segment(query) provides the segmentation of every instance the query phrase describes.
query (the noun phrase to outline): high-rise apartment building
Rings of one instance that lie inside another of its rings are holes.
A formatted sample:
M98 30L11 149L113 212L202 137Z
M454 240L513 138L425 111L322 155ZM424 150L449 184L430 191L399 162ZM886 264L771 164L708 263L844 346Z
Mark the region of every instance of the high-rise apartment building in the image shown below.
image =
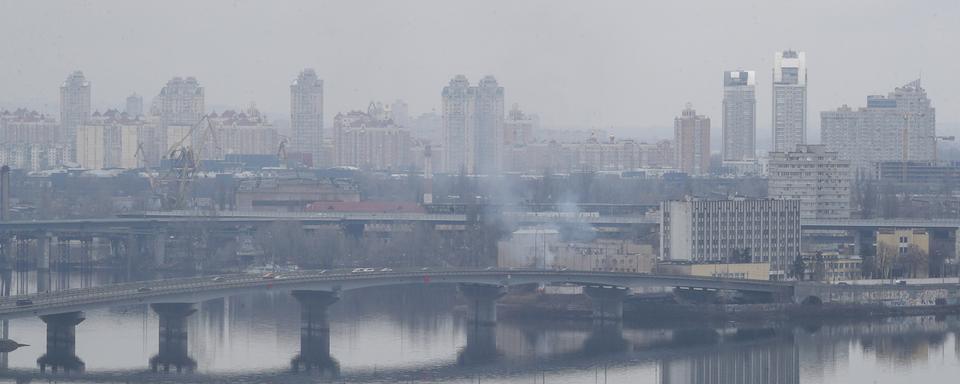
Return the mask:
M443 171L450 173L464 171L469 174L494 174L500 171L502 159L504 112L504 90L492 76L485 76L476 87L470 86L466 76L458 75L442 90L443 124Z
M533 132L538 124L536 117L525 113L520 109L518 104L514 104L508 113L504 125L504 145L521 145L533 142Z
M134 93L126 98L126 103L124 111L127 115L131 117L135 117L144 115L143 106L143 98L139 95Z
M293 82L290 87L291 95L291 127L293 136L290 145L290 149L303 155L309 155L310 159L302 158L304 164L320 165L323 158L324 135L323 128L323 80L319 79L314 70L309 68L303 70Z
M204 89L193 76L185 78L174 77L165 85L154 99L152 109L159 119L160 133L159 137L164 139L155 144L160 146L160 153L164 153L178 143L186 143L196 148L200 143L196 141L199 137L193 137L190 133L193 126L199 123L205 114L205 102Z
M756 100L755 83L756 79L754 71L733 70L724 72L723 116L722 125L722 160L727 161L741 161L755 159L756 117Z
M0 111L0 163L15 169L23 169L33 171L45 170L61 166L67 162L72 161L72 150L73 146L66 142L59 123L53 117L22 108L14 111Z
M384 115L382 105L378 103L370 103L367 112L353 111L346 113L338 113L334 119L334 128L336 139L336 164L340 166L347 166L378 170L396 170L408 168L413 163L412 154L413 141L409 130L399 126L390 118Z
M687 104L680 117L675 118L674 125L675 164L678 169L690 175L702 175L709 172L710 162L710 119L702 115L697 115L691 104Z
M52 116L42 114L38 112L21 108L14 111L0 111L0 145L15 144L57 144L66 143L61 126Z
M60 121L62 128L62 132L65 136L64 140L68 143L73 144L76 136L76 130L90 117L91 111L91 84L84 76L83 71L75 71L69 75L60 88Z
M588 170L595 171L630 170L640 167L640 146L635 140L619 140L611 136L604 140L593 137L582 143L562 145L559 147L572 151L574 155L572 158L573 162L568 169L572 171L584 171Z
M871 175L875 163L886 161L930 161L935 159L936 144L935 137L935 111L918 79L903 86L897 88L886 96L877 95L867 96L867 106L856 111L845 105L834 111L821 112L821 142L832 152L838 152L841 159L849 160L854 170L864 175Z
M82 167L90 169L117 168L132 169L142 167L149 162L145 157L148 151L143 148L146 143L150 143L154 133L149 131L156 128L152 125L147 124L138 116L133 116L114 110L109 110L102 114L95 112L87 122L78 129L75 146L77 155L77 163Z
M699 200L669 201L661 203L661 259L668 261L687 261L697 263L737 262L748 255L752 263L770 263L770 279L783 279L790 265L800 253L800 200L750 199L733 199L728 200Z
M205 103L204 88L200 86L196 78L192 77L183 78L174 76L161 90L157 97L156 104L162 127L168 127L173 125L182 126L192 126L198 123L205 113Z
M223 111L219 114L212 113L208 115L216 136L217 143L207 143L202 154L204 159L224 159L226 155L275 155L279 147L279 136L275 127L256 107L252 105L245 110L240 111L230 110Z
M806 144L807 84L807 70L805 60L805 52L788 50L775 53L773 75L772 125L773 151L780 152L786 152L794 150L798 144Z
M828 151L824 145L797 145L795 150L787 152L771 152L768 162L768 194L769 198L800 200L800 213L802 219L850 218L850 214L852 174L849 161L840 159L838 153Z

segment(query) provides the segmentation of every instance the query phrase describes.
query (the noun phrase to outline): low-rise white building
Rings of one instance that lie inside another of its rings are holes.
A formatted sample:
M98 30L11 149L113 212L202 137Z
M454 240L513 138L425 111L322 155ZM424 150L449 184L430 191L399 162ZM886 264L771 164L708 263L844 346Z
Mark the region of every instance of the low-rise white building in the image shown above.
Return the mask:
M556 229L536 228L522 228L513 232L510 237L498 242L498 267L540 268L552 268L554 264L554 256L550 249L560 241L560 234Z

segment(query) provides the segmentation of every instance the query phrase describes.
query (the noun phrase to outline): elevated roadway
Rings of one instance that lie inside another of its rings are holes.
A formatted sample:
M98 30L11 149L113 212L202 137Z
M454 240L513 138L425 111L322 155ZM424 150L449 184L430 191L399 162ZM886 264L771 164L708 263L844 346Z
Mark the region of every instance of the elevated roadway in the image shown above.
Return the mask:
M470 220L467 214L449 213L372 213L326 212L311 213L303 212L254 212L228 211L212 214L196 211L175 211L171 212L142 212L111 218L40 220L0 222L0 232L15 233L44 232L89 232L148 233L159 228L201 224L213 227L259 226L279 221L296 222L306 225L325 225L347 223L409 223L464 224ZM648 215L621 215L565 214L554 212L496 212L503 221L524 225L554 224L606 226L659 225L659 217ZM800 222L803 229L866 230L881 228L918 228L960 230L960 219L805 219Z

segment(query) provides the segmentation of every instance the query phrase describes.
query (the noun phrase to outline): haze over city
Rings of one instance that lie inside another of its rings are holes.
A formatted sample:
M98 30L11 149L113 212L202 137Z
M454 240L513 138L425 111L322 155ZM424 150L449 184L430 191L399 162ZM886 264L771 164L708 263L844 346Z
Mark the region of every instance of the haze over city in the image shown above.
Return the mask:
M907 1L812 1L800 3L734 0L721 2L690 2L418 1L283 2L283 6L257 1L178 1L150 3L120 1L76 2L3 2L0 6L0 27L7 43L5 58L0 63L0 107L30 106L51 113L57 112L57 88L67 73L80 69L94 85L93 109L116 108L133 91L145 96L147 103L172 76L195 76L206 89L209 109L239 108L254 102L274 120L289 117L288 86L302 68L315 67L326 88L325 110L331 112L359 109L371 100L406 100L413 115L439 109L439 91L455 74L465 74L473 83L489 73L506 89L506 104L519 103L526 112L539 114L543 125L570 128L610 128L617 135L647 139L671 137L671 121L688 101L700 112L719 121L722 71L734 68L758 71L758 148L769 146L772 51L795 49L807 52L809 72L809 138L818 142L819 112L844 105L864 106L866 94L886 94L890 89L920 77L939 110L938 125L954 130L960 119L960 74L954 68L960 59L953 36L960 35L960 6L954 1L911 2ZM335 113L327 113L327 126Z
M960 52L960 3L956 0L663 1L383 0L329 1L0 0L0 265L0 384L37 382L332 383L656 384L941 383L960 377Z

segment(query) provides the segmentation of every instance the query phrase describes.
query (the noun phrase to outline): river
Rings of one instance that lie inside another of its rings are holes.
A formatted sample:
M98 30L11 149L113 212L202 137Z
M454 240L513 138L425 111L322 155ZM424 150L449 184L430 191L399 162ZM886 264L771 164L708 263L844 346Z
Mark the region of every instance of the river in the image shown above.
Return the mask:
M752 324L736 323L657 326L598 326L583 321L504 319L487 335L468 339L470 327L452 286L384 287L346 292L330 310L329 360L335 369L293 372L291 361L301 353L300 306L287 292L265 292L198 303L186 322L187 340L184 372L152 373L150 361L160 352L158 316L146 306L89 310L76 328L75 358L82 362L83 372L42 374L37 361L46 351L45 323L32 317L7 321L3 331L11 340L30 345L0 355L0 382L52 377L62 382L137 382L150 380L216 382L298 382L589 383L875 383L940 382L960 376L960 318L910 317L824 324ZM49 289L98 285L125 280L107 271L49 275ZM7 293L35 291L36 273L5 275L3 281Z

